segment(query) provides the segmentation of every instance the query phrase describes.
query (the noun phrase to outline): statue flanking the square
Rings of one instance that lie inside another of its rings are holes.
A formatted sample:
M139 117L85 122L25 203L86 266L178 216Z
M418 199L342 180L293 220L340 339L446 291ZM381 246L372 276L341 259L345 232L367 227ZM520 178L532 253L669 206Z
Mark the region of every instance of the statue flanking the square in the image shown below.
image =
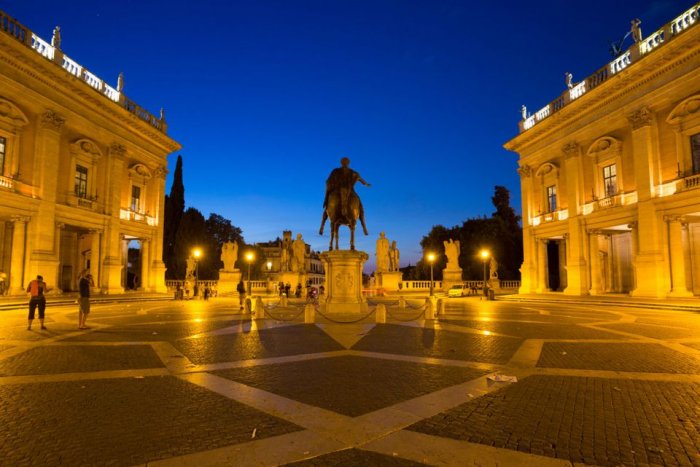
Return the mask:
M235 293L237 284L239 283L242 275L241 271L235 267L235 265L238 259L238 243L229 241L222 245L222 252L220 258L223 264L223 268L219 270L218 293L222 295L231 294Z
M462 269L459 265L460 245L460 241L458 240L449 239L443 242L445 250L445 254L447 257L447 264L445 269L443 269L443 290L446 291L454 285L463 284L462 273Z

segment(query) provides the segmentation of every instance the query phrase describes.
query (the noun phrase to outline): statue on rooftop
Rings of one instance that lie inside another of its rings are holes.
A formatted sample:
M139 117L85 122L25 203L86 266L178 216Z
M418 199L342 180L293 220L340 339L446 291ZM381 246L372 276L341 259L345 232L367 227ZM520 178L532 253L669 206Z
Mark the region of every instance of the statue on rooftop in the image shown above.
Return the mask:
M60 49L61 45L61 37L60 26L56 26L53 31L53 33L51 41L51 45L57 49Z
M522 105L521 110L522 119L525 120L527 119L527 109L525 105Z
M117 88L115 89L119 92L122 92L124 88L124 76L123 72L120 72L118 76L117 84Z
M573 87L573 77L572 73L568 72L566 72L565 75L565 81L568 89L572 89Z
M639 19L635 19L631 21L631 28L630 32L632 36L632 38L635 43L638 43L642 41L642 34L640 26L641 22Z

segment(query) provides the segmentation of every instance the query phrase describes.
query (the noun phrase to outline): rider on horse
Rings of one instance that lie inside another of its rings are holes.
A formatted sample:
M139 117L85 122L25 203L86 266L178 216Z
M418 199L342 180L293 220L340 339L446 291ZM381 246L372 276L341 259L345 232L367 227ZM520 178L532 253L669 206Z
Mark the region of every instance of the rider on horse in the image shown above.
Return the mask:
M339 195L341 211L347 222L351 222L352 214L349 209L351 196L357 198L359 205L359 219L361 222L366 236L368 231L365 226L364 211L361 201L354 189L354 184L358 181L369 188L370 184L363 180L357 172L349 168L350 159L344 156L341 160L341 167L333 170L330 174L326 182L326 191L323 205L324 211L322 225L324 224L327 217L328 198L330 193L336 191Z

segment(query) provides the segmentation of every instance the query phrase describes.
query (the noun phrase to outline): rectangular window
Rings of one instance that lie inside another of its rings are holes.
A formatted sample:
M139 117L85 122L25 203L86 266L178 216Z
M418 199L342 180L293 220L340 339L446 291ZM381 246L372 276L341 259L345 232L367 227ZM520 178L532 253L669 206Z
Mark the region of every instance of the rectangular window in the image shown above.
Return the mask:
M140 212L140 203L141 191L141 187L137 186L132 186L131 201L131 211L138 212Z
M691 136L691 146L692 162L693 174L697 174L700 173L700 133Z
M556 198L556 187L557 186L553 185L547 187L547 204L548 212L552 212L556 211L557 207Z
M76 165L75 178L75 195L81 198L87 198L87 187L88 173L88 169L80 165Z
M611 197L617 194L618 189L617 188L616 169L616 165L612 164L603 168L603 178L605 194L605 197Z
M6 153L6 140L4 137L0 137L0 176L4 175L4 165Z

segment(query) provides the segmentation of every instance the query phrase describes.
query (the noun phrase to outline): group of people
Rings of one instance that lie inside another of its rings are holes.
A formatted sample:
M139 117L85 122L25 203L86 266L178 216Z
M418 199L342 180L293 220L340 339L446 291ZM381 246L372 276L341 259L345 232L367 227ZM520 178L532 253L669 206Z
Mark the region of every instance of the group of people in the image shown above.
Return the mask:
M43 279L43 275L37 275L36 279L30 281L25 292L30 293L28 320L27 330L31 330L33 321L35 317L37 309L41 329L46 331L45 320L46 299L45 294L51 290ZM78 324L78 329L84 330L90 328L86 326L86 322L90 309L90 289L95 286L92 275L88 271L83 271L78 282L79 294L77 302L79 307Z

